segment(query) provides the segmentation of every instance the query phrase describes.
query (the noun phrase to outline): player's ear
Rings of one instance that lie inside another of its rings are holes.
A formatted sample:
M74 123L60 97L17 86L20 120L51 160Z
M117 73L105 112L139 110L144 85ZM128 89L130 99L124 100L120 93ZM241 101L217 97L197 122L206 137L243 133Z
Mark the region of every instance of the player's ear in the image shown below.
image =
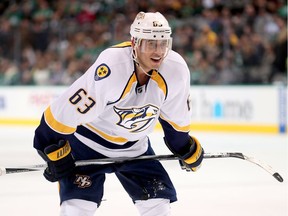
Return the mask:
M131 37L131 43L132 49L134 49L138 46L140 46L142 39L137 38L133 37Z
M131 37L131 44L133 50L135 47L135 38L133 37Z

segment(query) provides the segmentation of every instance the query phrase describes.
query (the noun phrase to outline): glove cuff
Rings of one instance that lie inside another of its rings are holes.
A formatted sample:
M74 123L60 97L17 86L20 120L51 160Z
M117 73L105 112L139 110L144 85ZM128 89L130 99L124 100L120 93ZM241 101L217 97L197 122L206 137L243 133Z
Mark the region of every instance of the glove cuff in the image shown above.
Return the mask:
M193 142L194 146L193 144L194 148L193 151L190 150L189 154L191 155L186 158L184 156L183 158L184 162L188 164L192 164L196 162L203 154L203 150L201 146L199 141L194 137L191 137L191 142ZM191 154L191 152L192 153L192 157Z
M46 147L44 151L47 157L50 161L57 161L65 157L69 154L71 153L71 147L68 141L67 140L65 144L64 142L61 146L60 144L60 149L58 145L54 145Z

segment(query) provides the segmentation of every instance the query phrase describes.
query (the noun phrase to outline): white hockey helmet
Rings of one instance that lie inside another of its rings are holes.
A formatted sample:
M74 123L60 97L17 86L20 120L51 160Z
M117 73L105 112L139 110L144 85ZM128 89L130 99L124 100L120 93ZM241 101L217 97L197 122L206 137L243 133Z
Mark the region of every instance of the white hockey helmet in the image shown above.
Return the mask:
M135 40L139 39L160 40L167 39L171 40L171 34L172 32L168 22L164 16L161 13L157 12L154 13L150 12L144 13L146 12L139 12L136 17L130 28L130 34Z

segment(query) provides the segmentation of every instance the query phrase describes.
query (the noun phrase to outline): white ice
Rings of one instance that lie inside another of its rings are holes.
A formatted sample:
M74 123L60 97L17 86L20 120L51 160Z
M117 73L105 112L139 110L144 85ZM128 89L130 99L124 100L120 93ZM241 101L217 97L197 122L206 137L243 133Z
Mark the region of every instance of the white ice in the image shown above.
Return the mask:
M271 166L276 171L280 173L284 179L283 183L279 182L263 169L249 162L238 159L204 159L201 169L194 173L182 171L179 166L177 161L167 161L163 163L171 177L177 190L179 200L171 205L173 216L288 216L288 168L287 135L255 134L209 133L194 132L194 135L199 138L206 152L241 152L248 156L252 156ZM0 216L57 216L59 212L58 184L47 182L42 175L42 172L28 172L30 173L12 174L0 177ZM32 147L34 127L6 127L0 126L0 166L9 167L36 164L42 164L43 162ZM130 199L113 174L108 174L105 186L105 190L102 204L96 212L95 216L137 216L138 213ZM162 132L155 132L150 136L156 153L161 154L166 154L170 153L165 146L162 140Z

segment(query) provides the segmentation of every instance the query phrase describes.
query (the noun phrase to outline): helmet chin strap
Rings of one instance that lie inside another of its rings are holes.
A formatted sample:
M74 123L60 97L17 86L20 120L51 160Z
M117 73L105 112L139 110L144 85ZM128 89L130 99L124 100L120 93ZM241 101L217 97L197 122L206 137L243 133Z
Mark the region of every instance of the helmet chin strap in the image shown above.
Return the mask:
M140 64L140 63L137 59L137 55L135 50L133 48L132 54L132 58L135 63L136 63L136 66L140 68L143 72L145 74L150 77L154 76L158 73L158 69L150 69L156 71L157 73L153 75L153 74L154 73L150 74L144 70L144 69Z

